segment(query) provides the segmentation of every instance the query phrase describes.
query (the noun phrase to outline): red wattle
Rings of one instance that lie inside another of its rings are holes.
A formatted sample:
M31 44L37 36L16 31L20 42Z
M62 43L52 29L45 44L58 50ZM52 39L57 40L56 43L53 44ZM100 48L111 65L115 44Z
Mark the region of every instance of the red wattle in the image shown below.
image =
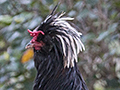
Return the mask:
M44 34L44 32L42 31L32 31L28 29L27 31L31 34L29 35L33 37L31 41L29 41L33 44L33 48L34 46L36 50L40 50L41 48L44 44L41 40L41 42L37 42L37 38L39 34L45 35Z

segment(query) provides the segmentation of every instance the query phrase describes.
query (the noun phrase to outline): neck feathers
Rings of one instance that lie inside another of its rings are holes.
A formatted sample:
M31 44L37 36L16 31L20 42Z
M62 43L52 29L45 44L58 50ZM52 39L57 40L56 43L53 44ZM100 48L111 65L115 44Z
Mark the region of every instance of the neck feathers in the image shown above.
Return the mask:
M36 53L35 53L34 57L35 65L37 69L37 75L35 80L34 89L35 90L82 90L83 87L83 89L83 90L87 90L88 89L84 89L86 87L85 83L76 65L76 61L75 63L75 66L70 68L64 68L62 64L60 64L62 58L59 58L59 60L55 59L58 58L52 53L46 57L47 56L43 57L44 56Z

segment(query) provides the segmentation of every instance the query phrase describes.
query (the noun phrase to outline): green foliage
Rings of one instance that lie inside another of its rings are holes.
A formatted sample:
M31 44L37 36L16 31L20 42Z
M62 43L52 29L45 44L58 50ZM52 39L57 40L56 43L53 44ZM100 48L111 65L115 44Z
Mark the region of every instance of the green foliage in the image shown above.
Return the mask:
M80 68L80 70L84 77L90 90L119 90L120 88L120 48L120 20L119 22L120 16L120 1L118 0L62 0L60 5L57 11L65 11L67 15L75 18L74 23L79 27L79 31L83 33L82 41L84 42L86 49L85 51L79 54L79 60L80 62L78 64ZM36 73L33 60L30 61L24 64L22 64L20 60L22 55L25 50L25 46L29 41L31 38L26 30L29 29L33 30L36 26L40 24L43 19L49 14L58 1L56 0L4 0L0 0L0 90L32 90L32 87L33 83Z

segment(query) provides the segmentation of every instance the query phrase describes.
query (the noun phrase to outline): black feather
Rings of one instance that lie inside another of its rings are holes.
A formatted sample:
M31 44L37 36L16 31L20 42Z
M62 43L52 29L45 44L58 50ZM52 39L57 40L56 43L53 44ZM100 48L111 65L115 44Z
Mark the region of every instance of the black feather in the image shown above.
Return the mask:
M37 74L34 84L33 90L88 90L88 89L77 66L76 61L77 63L77 55L83 48L84 50L84 46L82 43L80 39L80 35L78 31L67 22L66 20L72 20L72 18L66 17L62 17L64 13L62 12L55 14L55 12L59 4L57 4L53 10L50 15L48 15L46 19L43 22L38 28L37 31L41 30L42 31L43 31L45 35L41 35L41 33L37 38L37 42L43 41L42 42L44 43L43 48L42 46L40 50L35 50L35 47L34 50L34 58L35 66L37 70Z
M60 1L54 8L51 13L50 15L54 15L56 10L57 10L58 7L60 3Z

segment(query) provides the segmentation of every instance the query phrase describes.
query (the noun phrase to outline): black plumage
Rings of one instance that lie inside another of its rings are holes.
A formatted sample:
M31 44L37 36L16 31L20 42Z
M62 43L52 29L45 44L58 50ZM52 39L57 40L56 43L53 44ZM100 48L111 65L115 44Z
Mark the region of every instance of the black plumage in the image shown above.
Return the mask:
M81 33L80 33L66 21L69 20L73 20L73 18L68 17L64 17L62 16L66 13L62 12L58 13L54 15L57 6L56 6L50 15L48 15L46 19L36 28L33 32L29 31L30 35L34 37L33 38L27 46L27 48L32 47L34 48L34 60L35 66L37 70L37 74L36 78L34 82L33 90L88 90L86 85L78 68L76 63L77 61L77 55L80 51L84 50L84 46L81 41L80 38Z

